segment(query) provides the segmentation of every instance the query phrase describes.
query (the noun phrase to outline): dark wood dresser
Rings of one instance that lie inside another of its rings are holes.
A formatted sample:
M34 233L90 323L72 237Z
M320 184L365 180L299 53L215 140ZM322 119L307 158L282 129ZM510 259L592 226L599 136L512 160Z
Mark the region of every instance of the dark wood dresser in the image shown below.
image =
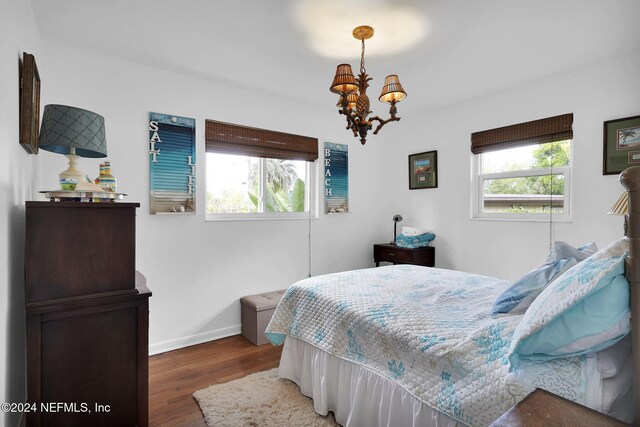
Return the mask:
M374 260L377 268L381 262L390 262L394 264L411 264L432 267L435 265L435 248L431 246L419 248L404 248L390 243L385 244L374 244Z
M45 202L26 202L25 276L27 384L27 400L36 409L26 413L27 426L148 426L148 302L151 294L142 275L135 270L135 220L137 203Z

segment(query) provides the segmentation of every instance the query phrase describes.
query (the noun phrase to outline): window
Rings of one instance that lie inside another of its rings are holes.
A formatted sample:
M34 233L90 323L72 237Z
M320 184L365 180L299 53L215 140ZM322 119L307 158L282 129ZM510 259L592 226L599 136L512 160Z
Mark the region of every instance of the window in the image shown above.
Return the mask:
M572 116L570 114L472 134L472 151L475 155L473 160L472 217L483 219L547 220L570 220L571 216L570 196L572 135Z
M312 164L307 161L272 159L227 154L207 153L207 196L206 200L207 214L212 219L222 219L230 214L235 215L274 213L303 213L306 219L312 198L309 193ZM265 215L253 215L254 218Z
M208 220L277 218L281 219L308 218L315 210L315 165L312 161L317 158L317 139L212 121L207 120L206 125L206 143L207 151L206 214Z

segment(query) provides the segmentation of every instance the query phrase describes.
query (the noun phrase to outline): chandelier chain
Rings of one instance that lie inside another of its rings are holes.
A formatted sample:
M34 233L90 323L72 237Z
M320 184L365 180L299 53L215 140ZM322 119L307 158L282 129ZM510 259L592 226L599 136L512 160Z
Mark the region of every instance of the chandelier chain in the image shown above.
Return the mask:
M362 41L361 57L360 72L362 73L366 73L365 67L364 64L365 46L365 43L364 38L360 40Z

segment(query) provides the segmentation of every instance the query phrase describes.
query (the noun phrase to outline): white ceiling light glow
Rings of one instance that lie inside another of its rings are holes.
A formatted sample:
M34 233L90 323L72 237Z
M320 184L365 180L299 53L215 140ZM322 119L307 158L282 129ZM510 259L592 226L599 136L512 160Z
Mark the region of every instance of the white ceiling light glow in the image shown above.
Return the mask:
M354 27L365 24L375 28L376 34L376 41L366 48L368 57L383 55L396 54L410 49L426 37L427 33L427 27L426 20L421 11L413 7L394 5L386 1L342 0L305 0L295 4L293 12L294 20L300 27L305 34L307 43L314 52L322 56L335 59L348 58L357 54L351 33ZM353 13L335 13L339 10L353 11Z

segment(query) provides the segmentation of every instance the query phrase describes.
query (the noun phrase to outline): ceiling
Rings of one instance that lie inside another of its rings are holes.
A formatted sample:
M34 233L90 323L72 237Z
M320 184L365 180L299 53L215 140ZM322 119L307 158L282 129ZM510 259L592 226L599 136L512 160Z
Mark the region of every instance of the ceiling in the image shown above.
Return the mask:
M337 97L328 91L337 63L349 61L357 71L361 44L350 35L353 26L360 24L378 25L376 33L367 43L367 71L373 79L370 91L371 98L377 95L387 74L398 74L408 96L406 101L427 109L440 108L555 74L564 73L615 58L640 53L640 2L636 0L413 0L395 1L373 0L181 0L31 0L42 39L230 86L239 87L322 108ZM385 11L398 9L407 10L417 17L418 27L410 27L410 22ZM411 42L408 48L394 52L380 52L379 46L398 45L390 37ZM346 48L350 55L329 59L318 52L331 52ZM314 35L336 34L336 40L312 39Z

